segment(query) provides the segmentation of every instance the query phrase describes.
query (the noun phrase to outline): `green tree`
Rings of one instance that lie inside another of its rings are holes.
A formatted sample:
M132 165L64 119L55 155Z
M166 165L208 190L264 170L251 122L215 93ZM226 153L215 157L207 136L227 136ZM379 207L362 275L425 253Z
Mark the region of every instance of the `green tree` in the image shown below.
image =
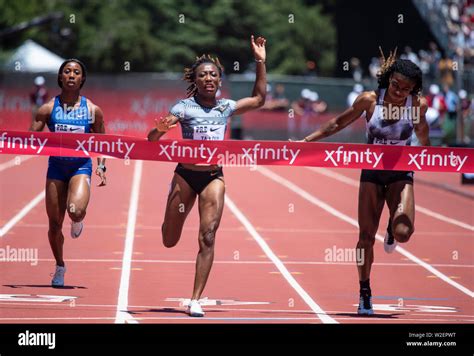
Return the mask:
M323 13L322 5L313 5L314 1L258 0L200 0L196 1L182 0L90 0L85 2L78 0L18 0L12 1L0 0L0 29L55 11L62 11L64 15L62 21L32 28L3 40L3 51L13 48L29 37L65 57L77 57L85 61L91 71L122 71L128 61L132 71L182 71L183 67L192 63L197 55L205 53L217 55L226 68L226 73L233 73L237 63L239 72L246 70L253 62L249 42L250 34L261 35L267 37L268 57L267 67L270 72L286 74L305 74L307 61L314 61L320 74L331 74L335 61L336 34L331 17ZM323 1L331 5L331 0Z

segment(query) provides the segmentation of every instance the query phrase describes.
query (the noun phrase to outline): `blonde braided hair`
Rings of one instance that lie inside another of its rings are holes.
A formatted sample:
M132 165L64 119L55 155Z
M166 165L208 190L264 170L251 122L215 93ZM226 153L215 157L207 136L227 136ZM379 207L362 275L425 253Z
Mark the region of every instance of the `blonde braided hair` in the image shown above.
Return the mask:
M392 51L389 52L389 55L386 59L381 47L379 45L379 50L381 55L382 63L379 71L377 74L378 77L383 75L385 73L392 67L396 60L397 46L395 49L392 54Z
M384 89L389 87L390 83L390 78L393 73L397 72L409 79L414 83L414 87L410 94L417 96L421 95L422 87L422 73L419 67L414 63L407 59L396 59L397 49L396 47L394 51L389 51L389 56L386 58L381 48L379 46L382 62L381 67L377 74L378 89Z

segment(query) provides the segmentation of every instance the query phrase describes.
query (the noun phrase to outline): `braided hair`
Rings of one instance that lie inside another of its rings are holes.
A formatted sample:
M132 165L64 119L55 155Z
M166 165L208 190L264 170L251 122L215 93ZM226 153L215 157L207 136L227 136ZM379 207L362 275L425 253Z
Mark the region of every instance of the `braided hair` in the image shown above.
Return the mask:
M86 66L80 60L73 58L64 61L61 65L58 71L58 84L61 89L62 87L61 76L64 68L68 63L73 62L79 64L82 70L82 79L80 87L81 89L84 84L86 80L87 73Z
M216 66L219 72L219 76L222 77L224 69L217 57L212 57L208 54L207 56L203 54L202 56L196 58L196 60L193 65L189 68L184 68L184 73L183 80L191 84L187 88L186 98L194 96L197 92L197 88L195 83L196 75L196 70L201 64L208 63L212 64Z
M397 48L395 48L394 52L390 51L389 55L386 59L381 48L379 47L381 54L382 63L379 72L377 73L378 85L378 89L384 89L388 88L391 75L396 72L402 75L415 83L414 87L410 94L413 95L421 95L422 85L422 73L420 68L410 60L402 59L397 59L396 56Z

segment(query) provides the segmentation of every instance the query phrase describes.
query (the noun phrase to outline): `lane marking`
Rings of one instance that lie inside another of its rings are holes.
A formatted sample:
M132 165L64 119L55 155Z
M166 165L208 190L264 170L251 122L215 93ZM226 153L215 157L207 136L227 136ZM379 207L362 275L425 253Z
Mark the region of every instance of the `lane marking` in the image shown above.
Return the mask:
M226 193L225 202L227 206L242 224L264 252L277 268L290 285L301 297L305 302L313 311L323 323L337 323L337 321L328 315L324 311L298 283L280 260L274 253L262 237L250 222L237 207Z
M116 314L115 323L137 323L134 317L127 312L128 304L129 285L130 281L132 255L136 221L138 208L138 204L143 165L143 161L137 160L135 164L131 191L126 234L124 252L122 260L122 267L118 300Z
M2 227L0 229L0 238L7 234L10 229L14 226L22 219L45 198L45 190L43 190L34 198L28 203L12 218Z
M26 161L36 156L20 156L20 155L8 161L1 164L0 165L0 172L1 172L7 169L17 166L19 166ZM19 157L20 158L20 163L16 163Z
M0 294L0 302L22 302L45 303L58 303L69 302L77 298L76 296L68 296L46 295L22 294Z
M340 262L306 261L285 261L285 264L304 265L345 266L354 266L354 262ZM138 259L133 259L131 263L160 263L183 264L195 264L195 260L156 260L150 259L146 260ZM215 264L273 264L273 261L234 260L218 260L213 262ZM91 262L114 263L123 261L119 259L68 259L68 262ZM395 266L408 267L418 267L417 263L394 263L374 262L373 265L391 267ZM474 268L474 265L454 264L432 264L433 267L442 267L465 268ZM54 259L37 259L41 262L54 262ZM119 266L118 269L122 269Z
M289 233L321 233L344 234L351 234L358 233L358 229L333 229L335 230L327 229L320 229L316 228L314 229L284 228L274 228L256 227L256 230L260 232ZM436 235L441 236L445 236L449 234L453 235L453 231L420 231L418 228L417 235L432 236ZM115 229L119 230L125 228L125 224L113 225L100 225L88 224L88 228L97 229ZM48 228L47 224L24 223L18 228ZM234 232L241 232L246 230L242 227L219 227L219 231ZM161 231L161 227L157 226L149 226L137 225L135 230L152 230ZM463 231L454 233L457 236L472 236L472 233ZM183 227L183 231L191 231L196 232L200 229L196 227L187 227ZM116 253L123 253L120 251Z
M279 317L256 318L248 317L216 317L194 318L183 316L178 316L174 317L137 317L136 319L141 321L152 320L160 320L173 321L178 320L181 324L183 321L201 323L205 324L209 321L213 320L218 321L268 321L303 320L311 320L315 321L319 319L312 317L287 317L289 318ZM69 321L78 320L114 320L114 317L52 317L10 318L0 318L1 321L24 321L29 320L44 321L65 320ZM474 319L442 319L406 318L398 318L389 320L395 323L400 323L410 321L415 323L424 322L449 322L453 323L466 322L473 322ZM369 317L337 317L337 320L342 321L344 320L358 322L364 321L368 323L378 322L386 324L388 320L387 318L380 318L380 316L386 316L391 314L379 314Z
M415 203L415 208L418 212L422 213L431 217L460 227L470 231L474 231L474 226L452 218L446 216L421 206ZM329 177L338 181L354 187L359 187L359 181L353 179L339 173L323 168L305 167L309 170L325 176Z
M243 301L237 300L215 299L210 299L206 297L200 299L199 302L202 306L215 306L238 305L267 305L272 304L269 302L259 302ZM168 302L178 302L180 307L186 306L190 304L191 299L187 298L166 298L165 301Z
M436 313L456 313L458 312L455 307L443 306L416 305L412 305L384 304L373 304L374 311L389 311L412 312ZM359 304L353 304L356 308Z

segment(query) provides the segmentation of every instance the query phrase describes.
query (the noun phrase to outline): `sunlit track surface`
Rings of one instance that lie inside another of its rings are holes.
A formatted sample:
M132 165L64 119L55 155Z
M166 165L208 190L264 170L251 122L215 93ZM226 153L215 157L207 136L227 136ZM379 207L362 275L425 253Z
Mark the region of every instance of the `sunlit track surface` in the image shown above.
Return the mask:
M35 261L0 261L0 323L324 323L474 323L474 308L472 303L474 254L474 202L469 196L474 188L460 185L458 175L426 173L415 173L415 199L417 206L415 233L409 243L401 245L415 260L398 253L385 255L382 244L377 241L371 280L375 313L373 317L359 317L356 313L358 298L358 281L355 263L346 252L355 248L359 231L351 222L357 219L358 171L345 169L323 170L300 167L265 167L258 169L226 167L224 171L228 200L217 236L215 261L202 302L207 317L195 319L185 315L185 302L191 296L197 250L198 214L196 205L187 221L179 244L170 250L162 246L160 230L170 181L174 170L174 164L143 162L140 179L137 183L136 162L108 161L108 186L104 188L93 187L91 200L85 221L85 230L78 240L69 239L69 219L64 220L65 258L68 269L65 288L55 290L49 286L54 264L47 237L47 218L42 197L31 203L44 189L47 158L39 157L11 165L0 171L0 227L4 233L0 240L3 256L23 248L38 252ZM385 208L378 233L383 235L388 216ZM468 194L457 194L441 188L443 183ZM438 185L416 184L417 177ZM0 163L5 164L16 157L4 155ZM421 261L437 271L437 275L416 261ZM3 229L10 222L8 230Z

